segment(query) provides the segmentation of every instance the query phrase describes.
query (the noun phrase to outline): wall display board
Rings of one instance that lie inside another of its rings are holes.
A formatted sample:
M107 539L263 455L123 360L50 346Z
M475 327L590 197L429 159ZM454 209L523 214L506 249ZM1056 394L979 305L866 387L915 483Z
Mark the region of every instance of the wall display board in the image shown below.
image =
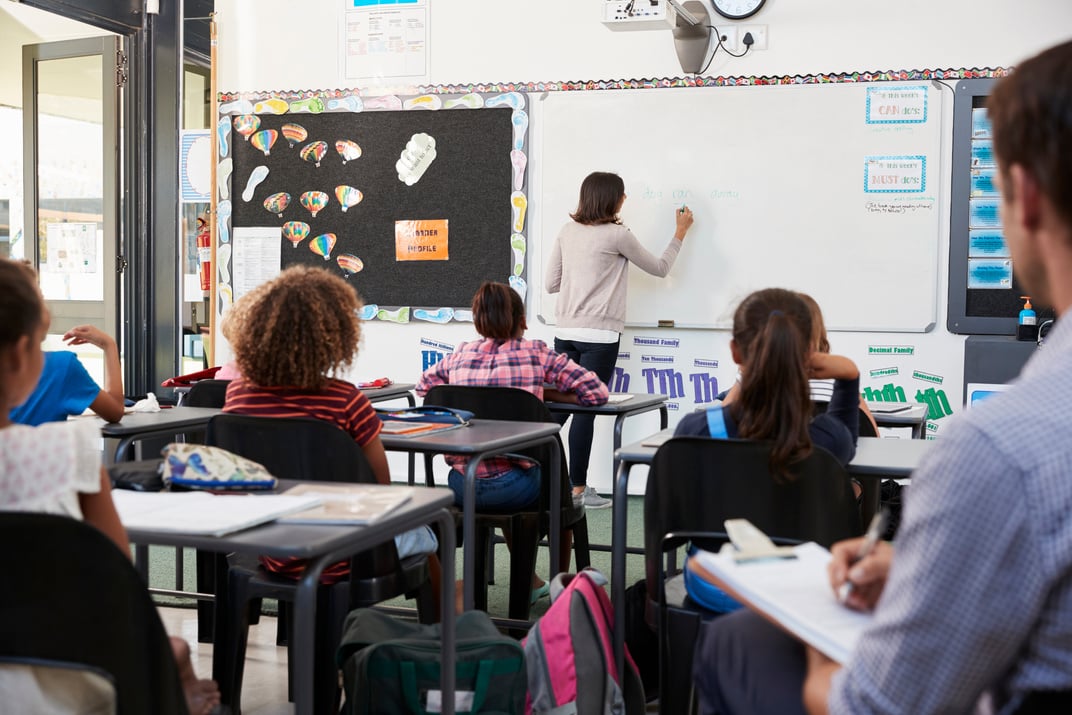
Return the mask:
M544 322L554 322L554 297L542 291L542 268L558 231L576 206L580 182L591 170L614 171L624 177L627 196L621 219L651 252L659 254L674 231L674 211L687 203L696 219L670 277L658 280L631 267L627 323L634 326L728 328L738 301L754 289L778 286L809 292L822 304L829 330L927 332L937 321L941 132L939 86L922 81L569 92L531 95L534 124L534 184L540 200L532 278L538 284L537 311Z
M472 295L483 280L507 281L524 292L526 188L525 183L527 118L521 93L444 95L362 97L335 92L263 97L221 97L217 137L220 159L217 170L219 195L217 256L221 313L229 302L291 264L316 265L338 273L352 283L367 304L363 318L406 322L412 318L440 322L467 318Z
M1025 292L1013 272L1013 261L1004 237L999 209L1001 200L995 179L998 170L993 150L990 124L985 107L986 99L997 79L965 79L956 84L954 103L951 210L950 219L949 304L947 326L950 332L988 335L1014 335ZM1053 309L1035 303L1039 321L1054 317Z

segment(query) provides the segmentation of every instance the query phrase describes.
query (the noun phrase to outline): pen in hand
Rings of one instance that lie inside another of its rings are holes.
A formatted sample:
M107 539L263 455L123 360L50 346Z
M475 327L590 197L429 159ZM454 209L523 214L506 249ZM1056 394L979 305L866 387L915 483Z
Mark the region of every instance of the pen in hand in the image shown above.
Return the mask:
M874 515L870 523L863 542L860 547L853 562L853 564L869 556L875 549L885 529L887 518L887 511L883 509ZM837 594L839 602L845 603L853 591L854 586L851 580L847 579L839 588Z

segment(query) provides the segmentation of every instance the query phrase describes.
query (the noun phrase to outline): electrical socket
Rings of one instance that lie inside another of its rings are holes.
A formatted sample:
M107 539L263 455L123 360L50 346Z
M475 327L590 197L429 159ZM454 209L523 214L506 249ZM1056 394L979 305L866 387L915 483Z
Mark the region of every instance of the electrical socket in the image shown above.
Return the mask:
M735 26L726 26L718 28L714 31L721 40L722 48L727 51L733 53L738 52L739 42L738 28ZM717 41L711 44L717 45Z
M739 27L739 36L743 39L746 33L751 33L752 37L754 41L749 51L764 50L768 48L768 25L743 25Z

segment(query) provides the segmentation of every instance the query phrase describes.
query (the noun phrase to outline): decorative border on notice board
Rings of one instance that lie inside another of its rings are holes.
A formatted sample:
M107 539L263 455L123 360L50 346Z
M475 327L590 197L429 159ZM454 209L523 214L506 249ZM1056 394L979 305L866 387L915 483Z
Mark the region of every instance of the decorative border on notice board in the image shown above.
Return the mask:
M574 81L518 82L429 85L414 87L403 94L449 94L640 89L695 87L756 86L935 80L952 80L1006 77L1012 68L999 68L915 69L772 76L753 76L681 77ZM249 92L218 93L219 103L243 99L257 100L275 97L289 101L320 97L326 100L342 100L341 107L347 97L375 95L375 89L363 90L357 89L253 91Z
M686 77L515 83L492 83L486 84L422 86L418 88L419 93L503 92L509 91L530 92L703 87L789 85L900 81L937 80L956 80L974 78L999 78L1009 74L1010 68L890 70L861 72L774 76L750 76Z

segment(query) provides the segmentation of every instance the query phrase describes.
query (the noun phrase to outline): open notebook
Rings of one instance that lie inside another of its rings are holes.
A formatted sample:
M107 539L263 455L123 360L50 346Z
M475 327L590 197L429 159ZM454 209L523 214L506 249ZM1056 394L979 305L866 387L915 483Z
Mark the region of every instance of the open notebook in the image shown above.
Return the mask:
M294 496L271 494L260 495L238 494L219 495L206 492L166 492L146 493L123 490L113 490L112 495L122 524L128 529L140 529L220 536L275 520L286 514L311 508L319 503L319 498L312 496Z
M738 563L733 555L734 547L729 543L718 553L697 551L694 564L705 578L718 585L747 606L839 663L846 662L871 615L851 610L838 602L828 580L826 566L830 559L830 552L815 543L805 543L794 548L796 559L776 559Z

